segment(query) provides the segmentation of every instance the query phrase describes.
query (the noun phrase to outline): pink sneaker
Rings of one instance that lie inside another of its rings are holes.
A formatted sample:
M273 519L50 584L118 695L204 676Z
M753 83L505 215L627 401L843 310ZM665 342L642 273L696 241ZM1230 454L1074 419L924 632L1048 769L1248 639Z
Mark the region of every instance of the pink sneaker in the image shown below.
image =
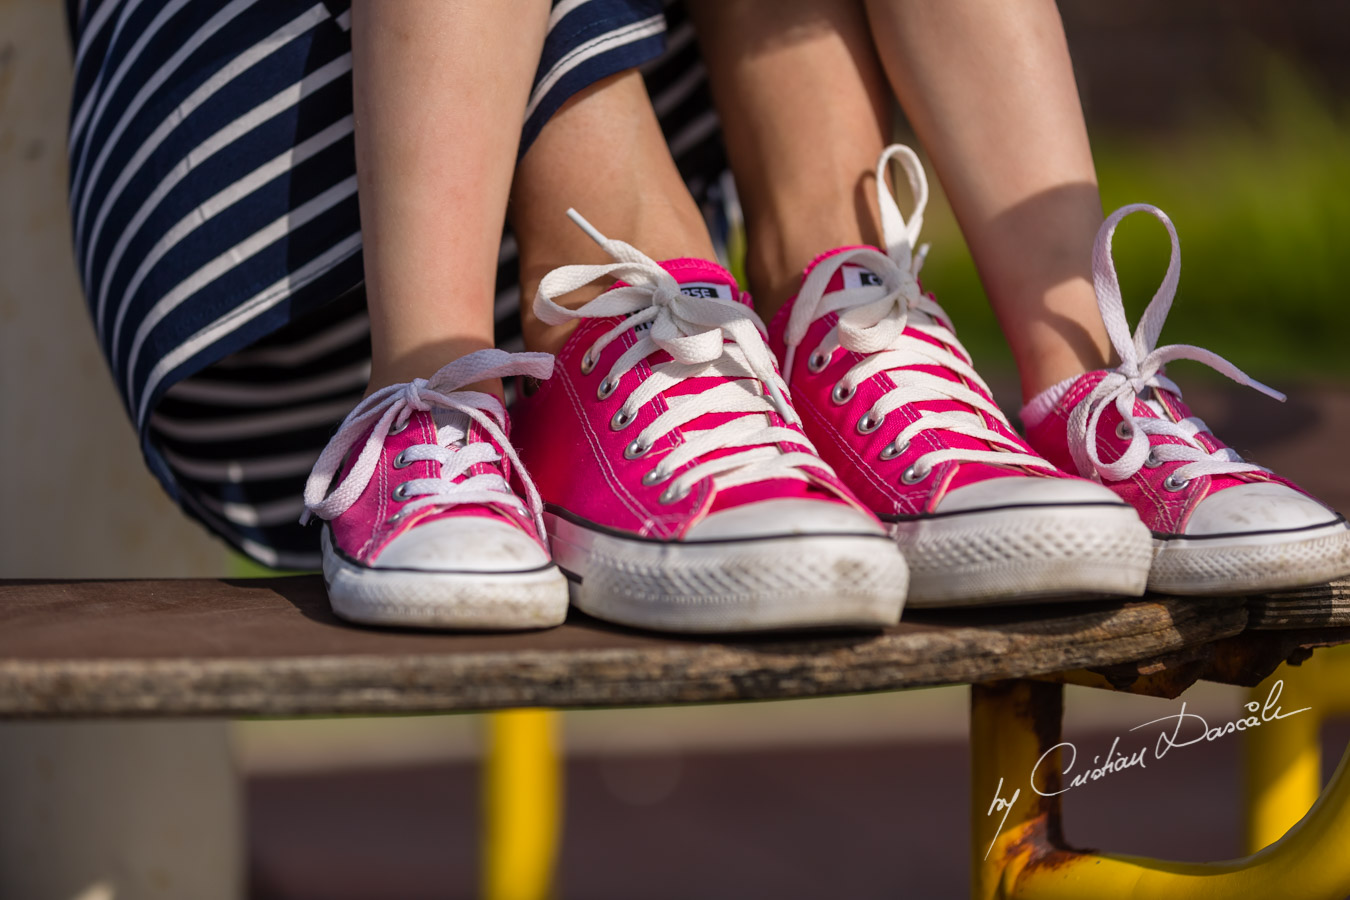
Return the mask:
M774 317L769 340L781 359L808 434L860 500L887 524L911 567L911 606L973 605L1104 594L1141 595L1151 558L1149 535L1131 508L1102 486L1063 474L1019 438L972 366L944 311L916 282L923 251L911 258L927 196L927 182L916 154L905 146L887 148L878 165L877 181L888 253L869 247L844 247L822 255L806 270L800 292ZM904 163L917 208L907 224L885 184L885 164L895 155Z
M485 349L468 355L440 369L431 379L387 387L368 396L346 418L316 464L305 489L306 521L312 514L326 520L321 536L324 575L334 612L352 621L370 624L469 629L519 629L560 625L569 607L566 580L552 562L544 543L538 496L506 438L507 413L495 396L461 389L484 379L518 375L549 378L553 359L546 354L514 354ZM533 513L511 487L513 477L524 485Z
M882 528L819 458L801 430L755 316L730 274L716 264L689 258L658 264L624 242L607 240L572 211L568 213L619 262L609 266L566 266L545 276L533 305L536 313L547 324L581 321L558 355L556 375L515 407L516 441L545 501L545 522L558 565L578 584L574 600L587 613L619 623L681 632L718 632L830 626L878 626L897 622L906 591L907 569ZM601 277L624 279L615 287L574 311L553 300Z
M1193 359L1207 364L1236 381L1283 400L1284 396L1254 381L1214 353L1187 345L1155 346L1174 297L1179 274L1179 243L1173 224L1160 209L1143 204L1124 207L1108 218L1099 232L1094 253L1094 279L1101 313L1121 364L1115 370L1090 372L1056 389L1063 394L1042 418L1027 422L1030 443L1055 463L1100 481L1133 506L1153 534L1154 558L1148 585L1154 591L1189 595L1236 594L1316 584L1350 573L1350 531L1344 518L1273 472L1245 460L1219 440L1183 403L1178 386L1162 374L1164 364L1175 359ZM1170 234L1173 252L1165 278L1131 339L1111 254L1114 228L1128 213L1146 211L1161 220Z

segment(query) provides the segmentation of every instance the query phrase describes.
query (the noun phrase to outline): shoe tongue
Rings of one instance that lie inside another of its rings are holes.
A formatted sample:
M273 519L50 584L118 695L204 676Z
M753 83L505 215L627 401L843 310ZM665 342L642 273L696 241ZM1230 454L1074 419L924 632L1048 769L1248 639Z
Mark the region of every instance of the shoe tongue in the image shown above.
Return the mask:
M869 286L882 286L882 278L865 266L845 262L832 276L824 291L826 296L841 290ZM912 327L916 324L937 324L951 331L951 323L944 318L936 320L926 312L911 310L905 332L908 336L939 347L944 346L941 341ZM995 449L987 441L953 432L944 432L943 444L953 449L980 450ZM971 408L957 401L943 399L918 402L915 408L929 413L950 412L974 412ZM946 367L933 364L922 364L911 367L917 371L922 371L954 383L965 384L956 372ZM792 307L796 301L795 297L776 316L771 330L777 341L781 342ZM803 274L803 283L815 268L834 256L862 248L856 247L843 247L821 255L808 266ZM973 473L977 470L986 474L1006 474L1005 470L967 464L962 468ZM971 389L982 393L979 387L972 384ZM808 337L808 348L812 339Z
M457 441L463 442L467 436L470 426L470 418L466 413L441 407L433 407L431 411L432 418L437 430L437 442L442 446L447 446L451 443Z
M718 264L704 260L692 258L680 258L661 262L661 266L679 282L681 292L689 296L728 300L748 306L752 305L749 296L740 290L733 275Z

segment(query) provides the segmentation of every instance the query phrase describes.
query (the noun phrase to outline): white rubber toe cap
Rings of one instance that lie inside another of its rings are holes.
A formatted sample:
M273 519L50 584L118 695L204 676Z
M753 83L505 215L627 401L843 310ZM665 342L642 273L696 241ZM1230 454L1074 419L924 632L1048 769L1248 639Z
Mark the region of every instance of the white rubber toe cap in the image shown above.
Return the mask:
M954 489L939 502L935 511L939 513L948 513L1009 506L1103 503L1124 505L1120 498L1109 489L1097 483L1079 479L1010 476L989 479Z
M551 561L540 545L520 529L499 520L475 516L465 516L437 520L414 527L390 543L374 561L373 567L380 568L444 572L517 572L541 568Z
M1203 499L1193 511L1185 529L1185 535L1190 536L1293 530L1333 524L1337 515L1317 501L1284 485L1270 482L1256 482L1243 484L1218 491Z
M700 541L811 534L872 534L884 536L885 532L878 522L864 513L838 502L793 498L762 501L715 512L693 525L687 533L686 539Z

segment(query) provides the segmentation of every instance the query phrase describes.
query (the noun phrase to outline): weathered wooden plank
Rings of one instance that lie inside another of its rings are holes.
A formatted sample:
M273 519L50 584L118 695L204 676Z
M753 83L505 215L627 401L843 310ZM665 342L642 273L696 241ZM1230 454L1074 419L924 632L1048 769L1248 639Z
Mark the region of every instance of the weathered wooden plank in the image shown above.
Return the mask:
M467 710L525 706L608 706L787 698L961 683L1115 664L1165 655L1239 633L1247 620L1242 600L1199 601L1162 598L1128 602L1084 602L989 610L915 611L898 627L876 632L695 639L646 634L576 616L559 629L523 634L448 634L355 628L333 618L317 577L281 579L118 582L0 583L0 716L203 715L285 715Z
M1338 581L1299 590L1261 595L1249 598L1248 605L1250 613L1249 627L1255 629L1295 629L1350 626L1350 580Z

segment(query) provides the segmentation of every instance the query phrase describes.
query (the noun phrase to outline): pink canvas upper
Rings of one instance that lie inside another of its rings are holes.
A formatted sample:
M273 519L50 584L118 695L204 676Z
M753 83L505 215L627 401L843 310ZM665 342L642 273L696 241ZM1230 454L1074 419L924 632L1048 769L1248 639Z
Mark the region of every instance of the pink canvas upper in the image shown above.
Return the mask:
M1292 481L1267 471L1195 476L1177 491L1164 486L1170 474L1185 465L1184 460L1142 466L1133 476L1120 481L1103 480L1103 484L1132 506L1154 534L1183 534L1192 513L1201 501L1216 492L1241 484L1265 481L1284 485L1306 494ZM1045 458L1062 468L1072 471L1077 469L1070 450L1068 437L1069 421L1075 407L1083 402L1108 372L1095 370L1078 378L1046 417L1027 429L1028 440ZM1130 442L1116 433L1123 419L1112 404L1104 408L1095 436L1097 452L1104 463L1118 460ZM1154 388L1153 396L1171 421L1180 422L1194 415L1179 396L1169 390ZM1201 430L1195 438L1210 452L1224 448L1225 444L1210 432ZM1134 418L1162 418L1150 405L1136 397L1132 410ZM1162 434L1148 435L1150 446L1185 443L1179 438Z
M881 453L904 429L928 412L976 413L987 428L1007 438L1028 455L1036 453L1005 422L958 401L946 398L909 403L889 413L875 431L860 434L858 422L880 397L897 387L890 371L881 372L858 384L853 397L837 404L831 394L846 372L869 355L837 346L824 368L813 373L810 363L813 353L839 321L839 313L830 312L814 320L795 353L787 378L806 431L823 457L870 510L883 517L920 515L933 512L948 492L966 485L997 478L1066 478L1066 474L1043 469L954 460L936 464L928 476L908 485L900 477L920 457L932 451L955 448L984 451L1002 449L978 438L945 429L919 432L900 456L883 460ZM797 296L782 308L769 326L770 345L781 364L787 357L785 336ZM910 367L962 385L993 402L986 388L941 365L919 365ZM847 262L831 277L825 295L844 289L846 273L865 269ZM804 270L803 283L816 267L834 256L861 248L841 247L821 255ZM947 346L910 325L903 333L936 346ZM951 332L951 323L944 312L936 321ZM954 354L969 363L961 349L950 348Z
M707 412L660 438L643 455L627 459L624 451L641 431L667 409L666 397L704 392L727 380L719 375L686 378L638 409L636 419L617 429L611 425L627 397L653 373L653 368L672 358L658 349L623 375L610 396L601 399L598 388L617 359L641 338L631 329L604 348L588 372L582 362L595 340L624 320L617 317L583 319L558 353L553 377L531 393L524 391L513 410L514 441L524 465L529 469L546 505L605 527L652 537L678 539L710 512L768 499L802 497L859 506L841 482L825 466L800 468L809 480L778 478L719 489L714 478L702 478L686 496L666 503L659 500L672 478L704 461L738 451L714 449L655 485L643 484L643 478L691 432L705 431L745 413ZM677 259L660 263L688 292L700 284L726 287L735 301L749 306L749 300L724 268L699 259ZM800 443L778 443L780 450L814 452L804 436ZM764 413L773 425L801 431L776 413Z
M437 428L431 411L414 410L404 429L385 438L373 476L354 504L329 522L335 546L354 561L371 565L395 539L424 523L444 518L481 517L503 521L524 531L543 547L544 542L529 511L517 497L503 493L501 501L488 504L462 504L450 506L426 506L406 516L399 516L400 511L418 498L399 499L393 494L399 484L412 480L440 477L441 463L431 460L412 461L401 467L396 462L403 450L422 444L437 444ZM500 446L476 421L470 420L465 445L485 441L497 450L498 462L475 464L451 483L461 483L472 476L496 472L511 484L513 474L510 462ZM358 441L342 467L338 483L350 473L355 464L359 448L364 446L372 429L368 430Z

